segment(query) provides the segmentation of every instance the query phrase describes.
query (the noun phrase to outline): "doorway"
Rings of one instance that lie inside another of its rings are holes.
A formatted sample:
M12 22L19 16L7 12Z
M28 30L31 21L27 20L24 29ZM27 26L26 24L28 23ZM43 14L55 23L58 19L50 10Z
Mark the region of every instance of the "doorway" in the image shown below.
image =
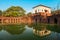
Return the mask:
M57 24L58 20L57 22L57 18L54 18L54 23Z
M50 19L48 17L48 23L50 23Z
M2 20L3 19L0 19L0 24Z

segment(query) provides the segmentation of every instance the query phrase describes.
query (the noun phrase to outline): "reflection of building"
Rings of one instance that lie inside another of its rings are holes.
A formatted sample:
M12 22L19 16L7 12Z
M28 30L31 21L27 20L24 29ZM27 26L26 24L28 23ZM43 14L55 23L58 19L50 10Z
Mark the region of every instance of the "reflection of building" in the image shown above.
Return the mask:
M51 31L47 30L39 30L41 31L34 29L33 28L33 32L35 35L44 36L51 34Z

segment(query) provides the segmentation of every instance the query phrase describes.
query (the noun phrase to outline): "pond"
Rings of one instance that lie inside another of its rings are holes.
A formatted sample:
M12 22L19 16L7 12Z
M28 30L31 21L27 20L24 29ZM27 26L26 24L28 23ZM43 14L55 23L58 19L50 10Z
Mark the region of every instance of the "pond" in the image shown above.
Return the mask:
M34 25L33 30L34 35L33 39L36 40L60 40L60 25L54 24L55 25L50 24L52 25L48 24L32 24Z
M38 24L34 23L33 24L29 24L27 25L23 24L17 25L0 25L0 40L60 40L60 25L56 25L44 24L36 23Z
M33 30L32 32L33 28L31 28L26 25L6 25L4 26L0 26L0 40L33 40Z

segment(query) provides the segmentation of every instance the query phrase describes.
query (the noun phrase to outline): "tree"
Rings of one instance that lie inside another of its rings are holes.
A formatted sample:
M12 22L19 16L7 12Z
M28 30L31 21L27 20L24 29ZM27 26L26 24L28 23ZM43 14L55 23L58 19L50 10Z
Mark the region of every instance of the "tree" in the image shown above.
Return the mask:
M0 16L2 16L2 11L0 9Z
M60 14L60 9L58 10L56 10L52 11L52 14Z
M5 11L4 11L3 15L6 16L11 16L15 17L20 16L24 16L25 15L25 11L22 7L16 6L12 6L9 8Z
M29 16L33 14L30 12L26 14L28 15L26 16Z

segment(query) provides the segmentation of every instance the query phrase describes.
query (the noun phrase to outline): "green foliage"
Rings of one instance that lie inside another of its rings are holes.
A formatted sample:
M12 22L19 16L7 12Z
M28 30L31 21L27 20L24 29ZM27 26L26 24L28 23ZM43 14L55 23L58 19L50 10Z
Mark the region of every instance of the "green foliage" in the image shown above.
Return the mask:
M28 15L26 16L29 16L33 13L30 12L26 14Z
M2 11L0 9L0 16L2 16Z
M3 16L8 16L8 17L12 16L15 17L20 16L24 16L25 15L25 11L22 7L16 6L11 6L11 7L7 9L7 10L3 12Z
M24 24L23 25L21 24L20 25L0 25L0 32L2 29L8 32L8 33L10 33L11 35L19 35L19 34L22 34L25 31L25 25ZM4 27L2 28L2 27ZM4 29L3 28L4 28Z
M60 14L60 9L58 10L52 11L52 14Z

